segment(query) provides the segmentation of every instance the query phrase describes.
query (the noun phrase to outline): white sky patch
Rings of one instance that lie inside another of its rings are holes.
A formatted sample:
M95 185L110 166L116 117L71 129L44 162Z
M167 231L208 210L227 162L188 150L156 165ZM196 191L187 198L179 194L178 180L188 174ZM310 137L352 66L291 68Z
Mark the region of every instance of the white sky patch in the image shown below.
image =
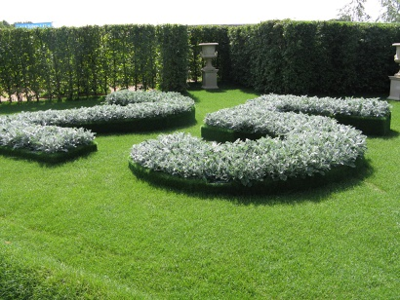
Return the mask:
M281 19L304 20L328 20L337 18L340 9L351 0L270 0L224 1L206 0L198 1L176 0L149 0L145 3L132 0L117 0L104 2L91 0L87 1L83 0L56 1L44 0L28 0L10 1L2 0L0 12L0 21L5 20L10 23L31 21L32 22L53 22L53 27L117 24L185 24L189 25L200 24L253 24L268 20ZM368 0L366 7L369 14L377 17L380 9L379 0Z

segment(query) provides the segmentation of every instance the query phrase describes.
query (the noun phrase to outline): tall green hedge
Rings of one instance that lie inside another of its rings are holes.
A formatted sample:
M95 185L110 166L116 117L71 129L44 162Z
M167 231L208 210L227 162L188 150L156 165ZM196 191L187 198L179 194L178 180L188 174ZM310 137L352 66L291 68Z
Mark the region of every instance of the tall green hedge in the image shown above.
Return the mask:
M158 80L161 90L166 91L168 90L173 91L182 91L186 90L188 55L188 43L187 30L186 26L172 25L166 24L168 25L157 26L157 33L159 49L159 63Z
M255 67L253 58L254 58L252 49L255 49L255 45L252 45L256 39L256 30L257 26L248 25L246 26L236 26L229 29L228 33L230 42L231 74L231 80L234 82L239 83L247 87L253 87L254 81L255 80L254 75L252 71Z
M253 88L262 93L272 93L347 95L371 93L389 93L389 76L399 71L393 60L395 50L391 43L400 42L400 25L396 24L306 21L274 20L252 25L228 26L138 25L116 25L35 29L0 29L0 95L31 100L47 97L51 99L87 97L94 94L105 94L118 88L134 87L147 89L156 87L165 91L184 91L188 80L196 82L201 79L201 68L204 63L200 56L199 43L218 42L218 56L213 64L219 69L218 78L220 82L234 83Z
M0 29L0 94L8 96L11 101L11 95L16 95L19 101L24 97L30 100L46 96L50 99L66 97L70 99L102 93L109 93L110 89L134 87L141 87L145 89L158 87L163 90L183 91L186 87L188 42L186 26L172 25L157 26L147 25L113 25L111 26L98 26L50 28L42 29L20 29L14 30Z
M233 80L237 83L254 88L262 93L327 94L333 95L340 94L388 93L389 87L388 75L393 75L399 67L392 61L395 50L391 43L400 42L400 25L396 24L333 22L303 22L284 20L282 21L270 21L250 26L233 27L229 29Z

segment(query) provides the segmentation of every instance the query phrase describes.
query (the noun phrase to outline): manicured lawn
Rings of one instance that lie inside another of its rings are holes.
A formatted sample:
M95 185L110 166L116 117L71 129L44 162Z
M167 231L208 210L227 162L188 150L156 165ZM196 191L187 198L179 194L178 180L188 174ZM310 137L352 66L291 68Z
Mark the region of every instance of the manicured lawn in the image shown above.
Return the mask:
M134 144L174 130L135 134L97 136L98 152L60 165L48 166L32 161L0 156L0 299L172 299L397 299L400 288L400 178L398 169L400 160L400 103L392 101L392 134L384 138L368 138L367 158L371 169L357 178L311 190L265 195L230 196L193 193L189 194L150 184L137 179L128 168L129 148ZM178 129L200 137L200 127L206 113L237 105L257 96L254 92L231 88L212 92L193 88L188 92L196 101L196 125ZM95 104L98 100L83 102L0 105L0 114L40 109L69 107Z

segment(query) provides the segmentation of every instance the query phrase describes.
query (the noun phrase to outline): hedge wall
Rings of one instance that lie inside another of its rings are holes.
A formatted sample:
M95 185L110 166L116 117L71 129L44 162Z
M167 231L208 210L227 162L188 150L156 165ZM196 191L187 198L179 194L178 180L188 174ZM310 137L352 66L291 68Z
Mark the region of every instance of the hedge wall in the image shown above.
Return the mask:
M198 44L204 42L218 42L218 57L213 64L219 69L218 78L220 82L230 82L253 88L261 93L272 93L344 95L375 93L389 93L389 76L399 71L393 60L395 50L391 43L400 41L400 25L375 23L279 21L275 20L252 25L230 26L132 25L89 26L77 28L15 29L0 29L0 95L7 96L14 94L20 100L24 97L31 100L46 96L50 99L65 97L72 99L95 94L104 94L118 87L139 86L145 89L157 87L163 91L184 91L188 80L196 82L201 78L202 60L199 55L201 49Z
M28 100L40 98L44 96L50 99L66 97L72 99L84 96L109 93L110 87L114 89L118 87L141 86L145 89L157 87L163 90L169 90L182 91L186 89L188 40L186 26L174 25L153 26L149 25L114 25L110 26L89 26L76 28L72 27L37 29L0 29L0 94L7 94L11 102L10 95L15 94L20 101L25 96Z
M397 72L398 68L392 59L396 49L390 45L396 41L400 41L400 25L396 24L338 22L302 22L285 20L283 21L270 21L251 26L230 27L228 34L231 45L230 57L232 62L233 77L234 83L240 83L264 93L317 94L327 94L331 95L344 94L349 95L371 93L389 93L389 82L388 75L392 75Z

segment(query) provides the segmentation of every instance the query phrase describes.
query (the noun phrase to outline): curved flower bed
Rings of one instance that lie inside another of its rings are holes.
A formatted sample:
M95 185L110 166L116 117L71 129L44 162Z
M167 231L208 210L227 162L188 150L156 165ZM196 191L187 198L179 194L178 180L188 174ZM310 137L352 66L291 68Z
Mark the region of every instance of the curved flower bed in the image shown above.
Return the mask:
M267 95L263 95L255 99L248 100L246 104L257 108L262 107L268 110L289 111L293 111L313 114L318 115L331 116L342 115L366 117L384 117L390 115L390 106L388 102L380 100L377 98L344 98L344 99L328 97L311 97L305 96L285 95L269 94Z
M221 110L207 115L204 121L207 126L247 133L264 135L270 133L273 128L281 126L285 127L287 123L285 115L273 114L271 112L299 112L312 115L320 115L332 117L344 124L351 125L361 130L366 134L370 134L383 135L388 133L390 129L390 106L388 102L375 99L351 98L343 99L339 99L327 97L323 98L288 95L281 95L269 94L247 101L245 104L234 107ZM203 137L207 138L207 128L206 126Z
M25 112L0 118L0 152L5 153L20 154L44 160L51 155L54 161L57 157L69 157L72 152L79 155L82 151L74 151L83 147L95 151L94 134L81 128L60 128L64 127L81 127L99 132L114 132L150 130L194 122L195 118L194 102L191 98L182 96L178 93L118 91L107 96L105 104L92 107L61 110L50 110L34 112Z
M107 128L111 128L111 131L125 131L152 130L155 128L163 128L168 119L177 118L177 124L182 123L193 122L194 118L194 101L190 98L174 92L167 93L163 92L136 92L123 90L109 94L106 98L105 105L99 105L91 107L86 107L62 110L50 110L34 112L25 112L15 115L9 117L13 120L20 120L34 124L41 125L53 125L65 127L84 127L99 132L108 131ZM144 120L149 120L146 127L139 124ZM134 101L137 97L141 101ZM115 126L118 123L119 127Z
M132 147L129 161L130 167L136 175L158 182L162 181L180 188L187 186L205 187L216 186L226 191L240 192L244 187L261 188L262 192L283 188L311 186L342 179L347 176L355 174L363 163L364 154L366 150L366 137L360 130L365 133L383 135L390 131L390 106L387 102L376 99L350 98L344 99L308 97L302 97L290 95L282 96L271 94L248 100L245 104L215 112L207 115L202 130L203 139L217 141L225 143L209 142L184 134L163 135L154 140L149 140ZM356 127L339 124L337 120Z
M63 128L56 126L45 126L37 125L21 120L11 120L8 118L0 118L0 153L2 154L22 156L35 159L41 161L53 163L58 162L97 150L97 146L94 142L95 137L93 133L82 128Z
M134 103L153 102L167 101L170 102L176 100L187 102L193 102L191 98L183 96L177 92L172 92L148 91L138 91L134 92L127 90L120 90L107 95L105 101L106 104L112 104L125 106L126 105Z
M360 131L349 126L338 124L336 120L326 117L292 113L284 113L272 111L268 113L269 124L259 129L266 136L256 140L238 140L232 143L211 143L186 134L161 135L156 140L149 140L137 145L133 145L130 156L130 165L133 170L139 173L151 169L153 176L158 172L185 179L201 180L205 183L216 183L239 184L243 186L253 186L264 182L268 184L272 181L285 181L295 178L304 178L326 173L337 167L354 167L357 161L363 158L366 147L366 138ZM241 129L248 128L244 125Z
M93 133L82 128L65 128L54 126L42 126L34 125L28 122L18 121L7 121L3 119L0 119L0 132L2 133L0 136L0 145L6 147L19 148L28 150L48 153L67 152L71 149L77 146L90 144L94 140L94 135Z

